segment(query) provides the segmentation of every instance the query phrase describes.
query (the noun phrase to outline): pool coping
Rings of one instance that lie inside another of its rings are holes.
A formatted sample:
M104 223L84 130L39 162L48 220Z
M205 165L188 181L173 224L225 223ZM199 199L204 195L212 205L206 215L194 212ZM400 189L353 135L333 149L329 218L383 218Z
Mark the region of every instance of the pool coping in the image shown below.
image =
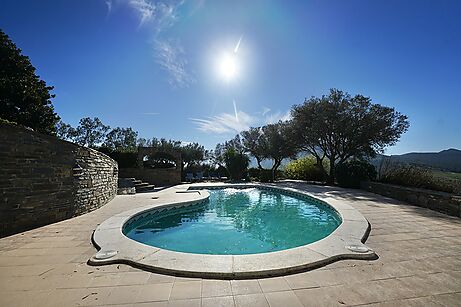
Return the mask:
M152 205L138 207L113 216L106 220L97 227L93 234L92 242L100 250L88 260L88 265L101 265L123 263L149 271L177 276L224 279L244 279L270 277L290 274L317 268L344 259L354 259L373 260L378 258L377 254L364 244L368 236L371 226L365 217L357 210L348 204L325 197L314 196L308 192L303 190L271 184L250 183L246 184L233 184L221 183L217 184L204 183L179 185L169 189L163 193L156 193L152 200ZM322 203L330 206L341 216L342 222L335 231L321 240L302 246L285 250L265 253L240 255L217 255L186 253L167 250L143 244L126 237L122 232L124 224L129 220L136 217L140 218L146 214L151 214L152 209L165 210L198 204L207 201L210 193L205 189L227 188L225 187L248 188L253 187L274 190L280 190L284 193L300 195L315 199Z

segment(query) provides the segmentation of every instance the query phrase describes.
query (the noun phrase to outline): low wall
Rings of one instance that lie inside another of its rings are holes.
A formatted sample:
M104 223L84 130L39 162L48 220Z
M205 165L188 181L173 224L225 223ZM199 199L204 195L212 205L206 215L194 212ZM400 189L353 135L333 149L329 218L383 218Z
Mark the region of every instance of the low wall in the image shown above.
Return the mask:
M128 178L133 177L142 181L147 182L156 186L164 186L173 185L181 183L181 172L179 168L160 169L138 168L121 168L119 171L119 176L122 178Z
M361 188L363 189L377 194L404 201L417 206L427 208L453 216L461 217L461 196L457 196L449 193L400 186L373 182L361 182Z
M0 237L59 221L85 213L100 207L108 202L116 195L117 187L117 163L106 155L92 149L86 148L17 126L0 124Z

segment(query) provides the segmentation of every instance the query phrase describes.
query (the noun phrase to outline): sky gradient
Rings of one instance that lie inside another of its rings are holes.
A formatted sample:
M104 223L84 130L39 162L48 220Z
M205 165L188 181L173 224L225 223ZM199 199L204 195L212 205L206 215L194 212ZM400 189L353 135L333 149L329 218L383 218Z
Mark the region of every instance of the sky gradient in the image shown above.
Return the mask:
M386 150L389 155L417 151L438 151L449 148L461 148L461 1L454 0L428 1L420 0L352 1L173 1L133 0L26 0L3 0L0 5L0 26L31 60L41 78L55 87L53 105L63 121L76 127L81 117L98 117L109 126L132 127L144 138L162 137L200 143L209 148L232 137L240 130L287 118L292 105L302 103L305 98L325 94L333 87L355 94L370 96L374 102L393 107L409 117L411 127L398 144ZM231 54L237 61L236 76L231 80L224 80L218 71L223 53ZM238 52L233 53L239 40Z

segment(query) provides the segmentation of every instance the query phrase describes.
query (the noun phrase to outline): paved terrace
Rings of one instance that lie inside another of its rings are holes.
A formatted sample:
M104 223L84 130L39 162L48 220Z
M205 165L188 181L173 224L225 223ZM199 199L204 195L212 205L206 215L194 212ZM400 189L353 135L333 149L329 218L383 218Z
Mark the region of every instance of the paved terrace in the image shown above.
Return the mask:
M346 201L361 212L372 224L372 230L366 244L377 252L380 258L374 261L352 260L340 261L316 270L283 277L255 280L208 280L175 277L147 272L120 264L97 267L88 266L86 262L96 251L90 240L93 231L99 223L113 215L140 205L150 204L154 195L174 192L174 187L160 192L117 197L102 208L82 216L5 238L0 239L0 306L91 306L95 305L136 306L316 306L374 305L381 306L407 305L424 306L461 306L461 220L418 207L409 206L398 201L358 190L346 190L338 188L313 186L293 182L280 184L306 190L313 194Z

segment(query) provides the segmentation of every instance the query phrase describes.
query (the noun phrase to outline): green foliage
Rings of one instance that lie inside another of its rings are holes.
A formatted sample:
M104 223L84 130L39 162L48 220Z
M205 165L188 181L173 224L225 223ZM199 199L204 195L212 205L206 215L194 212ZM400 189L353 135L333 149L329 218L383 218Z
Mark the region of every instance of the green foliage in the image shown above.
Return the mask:
M293 136L293 130L290 124L281 121L275 124L269 124L263 127L262 128L264 142L265 154L265 158L273 159L272 174L272 181L276 180L277 171L281 164L284 158L294 158L296 155L298 147Z
M306 156L296 160L290 161L285 167L285 176L290 179L302 180L311 181L317 181L322 182L326 180L326 175L322 168L318 166L315 157L311 156ZM323 164L324 169L329 169L328 161L324 161Z
M242 139L242 143L244 147L246 152L255 157L259 168L262 169L261 162L266 156L266 152L264 136L261 128L255 128L253 127L246 131L241 132Z
M60 117L55 113L51 100L56 96L50 93L53 87L47 86L45 81L41 80L39 76L35 74L35 70L28 57L21 54L21 50L16 46L2 30L0 30L0 118L29 127L39 132L52 135L56 133L56 124Z
M377 174L375 167L369 163L364 161L356 160L351 161L347 161L338 165L336 168L336 178L339 185L343 187L354 188L360 188L360 181L367 181L375 179Z
M117 161L119 168L134 168L138 167L138 159L137 161L138 155L136 151L129 152L131 151L114 151L109 148L105 147L101 147L97 150L103 153L104 153L116 161Z
M224 155L224 161L226 168L229 173L231 180L240 180L244 178L246 174L249 164L249 159L247 155L243 153L237 151L233 148L228 148Z
M272 176L273 174L271 169L255 168L252 168L248 169L248 176L251 181L268 182L273 182ZM276 178L280 178L284 175L282 171L278 170L277 169L275 176Z
M378 181L386 183L410 187L420 188L451 193L458 193L460 188L456 182L444 180L433 176L432 170L414 165L404 164L393 164L381 171Z
M111 149L112 150L121 152L126 151L135 151L137 146L137 137L138 133L131 128L122 128L118 127L111 130L106 136L103 146Z
M103 124L100 119L96 117L92 119L88 117L80 119L79 124L75 131L75 136L72 140L77 144L93 148L102 143L105 139L106 134L110 127Z
M372 103L370 98L361 95L351 96L349 94L336 89L331 89L329 95L325 95L319 98L313 97L307 100L301 105L294 106L292 111L293 125L297 138L297 142L301 149L310 153L320 160L326 158L330 161L329 183L334 183L335 177L335 166L352 158L358 158L373 157L376 153L380 152L387 146L395 144L403 133L409 128L408 118L391 108Z

